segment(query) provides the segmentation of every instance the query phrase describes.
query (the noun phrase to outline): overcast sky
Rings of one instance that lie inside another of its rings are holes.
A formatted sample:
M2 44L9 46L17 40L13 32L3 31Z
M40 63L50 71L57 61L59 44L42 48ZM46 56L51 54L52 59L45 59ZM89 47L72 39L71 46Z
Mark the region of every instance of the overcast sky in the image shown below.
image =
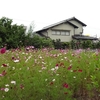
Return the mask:
M19 24L23 24L27 26L34 22L34 26L35 26L34 30L37 30L54 23L57 22L70 18L74 16L75 17L87 25L88 26L84 28L84 34L94 36L98 35L96 36L100 37L100 4L100 0L0 0L0 18L5 17L9 17L7 18L13 19L13 22Z

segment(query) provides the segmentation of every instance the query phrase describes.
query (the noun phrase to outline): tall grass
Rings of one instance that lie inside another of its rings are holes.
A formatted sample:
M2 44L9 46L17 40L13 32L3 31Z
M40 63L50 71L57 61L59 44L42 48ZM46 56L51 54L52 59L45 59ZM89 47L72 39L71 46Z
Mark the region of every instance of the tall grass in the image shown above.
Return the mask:
M100 98L100 52L96 50L97 51L85 50L60 50L44 49L38 50L34 49L34 50L31 49L27 50L21 49L17 49L13 50L10 50L3 54L0 54L0 67L1 65L0 72L0 100L99 100Z

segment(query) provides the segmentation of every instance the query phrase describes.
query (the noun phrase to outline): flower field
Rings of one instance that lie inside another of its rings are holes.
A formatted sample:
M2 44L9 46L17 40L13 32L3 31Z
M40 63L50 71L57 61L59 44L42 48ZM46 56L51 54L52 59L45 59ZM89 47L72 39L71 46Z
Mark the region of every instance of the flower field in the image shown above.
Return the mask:
M63 50L43 49L39 50L30 48L26 49L13 49L8 51L4 48L0 50L0 100L100 100L100 51L98 50L93 51L91 50L81 50L83 49L75 50Z

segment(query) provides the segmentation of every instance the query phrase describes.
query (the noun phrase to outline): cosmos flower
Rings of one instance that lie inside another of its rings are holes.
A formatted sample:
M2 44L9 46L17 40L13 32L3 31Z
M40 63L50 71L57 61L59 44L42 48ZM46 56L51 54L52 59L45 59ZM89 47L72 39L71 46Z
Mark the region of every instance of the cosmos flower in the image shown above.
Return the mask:
M12 84L16 85L16 81L11 81L11 85Z
M55 80L56 79L51 80L54 82Z
M13 61L15 62L15 63L20 61L17 59Z
M80 70L79 68L78 72L82 72L81 68Z
M1 88L0 90L4 91L5 88Z
M0 53L3 54L6 52L6 48L1 48Z
M0 73L0 76L4 76L8 73L4 70L2 73L1 75Z
M66 83L64 83L63 86L64 88L68 88L70 86Z
M4 85L7 87L9 87L9 84Z
M9 88L5 88L4 91L7 92L9 91Z
M7 64L2 64L3 67L7 67Z
M56 70L54 69L56 68L51 68L52 71Z
M70 66L66 69L70 70L72 67L73 66Z

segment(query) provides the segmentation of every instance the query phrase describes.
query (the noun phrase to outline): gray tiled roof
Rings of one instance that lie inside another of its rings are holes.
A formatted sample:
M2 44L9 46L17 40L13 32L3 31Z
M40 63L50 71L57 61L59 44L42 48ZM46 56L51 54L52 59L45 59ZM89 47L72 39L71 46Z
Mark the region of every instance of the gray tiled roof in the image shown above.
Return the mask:
M98 40L98 38L89 36L81 35L73 35L72 37L73 39L82 40Z
M81 24L83 25L81 26L88 26L76 18L74 17L71 18L67 19L54 24L47 26L40 30L36 31L37 32L43 31L53 27L59 25L63 23L68 23L74 27L74 28L78 28L79 27L70 22L71 20L75 20Z

